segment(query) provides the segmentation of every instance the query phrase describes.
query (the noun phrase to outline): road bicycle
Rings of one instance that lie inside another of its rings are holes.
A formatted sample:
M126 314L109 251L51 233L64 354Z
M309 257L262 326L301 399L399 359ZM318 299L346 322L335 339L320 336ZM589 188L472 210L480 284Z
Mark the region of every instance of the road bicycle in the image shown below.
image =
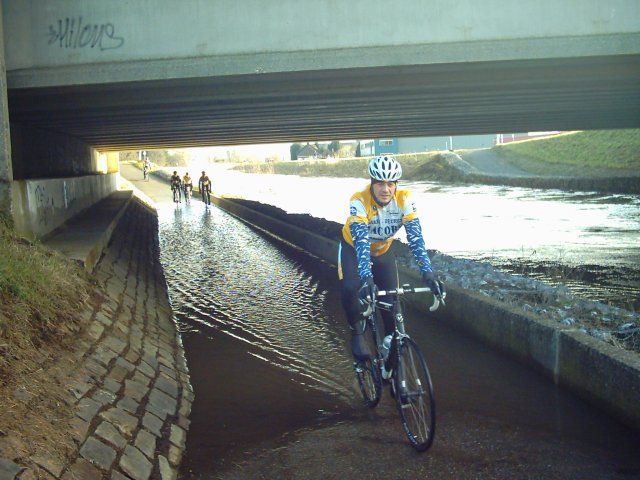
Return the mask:
M149 179L149 169L146 165L143 169L143 177L144 181L148 181Z
M184 189L185 204L190 204L191 196L191 189L189 186L185 186Z
M395 399L403 428L413 447L419 451L425 451L433 444L436 422L435 404L432 381L425 358L420 348L409 336L405 328L405 320L402 303L405 295L431 291L425 287L414 288L407 284L393 290L379 291L375 300L364 314L363 326L365 338L375 346L372 351L376 352L373 358L354 362L354 367L359 386L367 406L375 408L381 397L383 381L390 383L391 393ZM381 310L391 310L394 322L394 329L389 346L384 344ZM442 294L435 296L429 310L433 312L445 303L446 292L443 283L439 282ZM391 302L379 298L385 296L391 297ZM370 335L365 334L368 328Z
M181 203L181 186L179 185L172 185L173 199L174 203Z
M210 205L211 203L210 193L211 191L210 186L202 186L201 189L202 200L206 205Z

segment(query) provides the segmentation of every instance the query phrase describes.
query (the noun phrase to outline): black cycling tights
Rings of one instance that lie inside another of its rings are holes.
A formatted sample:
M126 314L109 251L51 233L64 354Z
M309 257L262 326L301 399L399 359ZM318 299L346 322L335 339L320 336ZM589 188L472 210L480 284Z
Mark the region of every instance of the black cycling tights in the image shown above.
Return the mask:
M358 292L362 283L357 271L357 256L354 248L342 240L340 241L339 270L343 271L340 284L342 304L349 323L352 327L363 318L358 300ZM397 276L394 255L388 251L384 254L376 257L371 257L374 282L380 290L389 290L397 287ZM391 312L381 310L382 316L384 321L385 335L393 332L394 324Z

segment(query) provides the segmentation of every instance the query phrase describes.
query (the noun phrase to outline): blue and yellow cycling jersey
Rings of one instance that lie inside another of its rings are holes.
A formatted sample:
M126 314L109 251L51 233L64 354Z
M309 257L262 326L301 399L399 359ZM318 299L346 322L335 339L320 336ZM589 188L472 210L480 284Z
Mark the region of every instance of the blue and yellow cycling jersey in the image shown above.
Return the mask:
M391 245L398 230L404 225L407 235L407 240L422 272L431 271L431 266L424 242L416 208L411 198L408 190L396 190L394 197L386 206L380 206L374 198L369 185L363 190L356 193L351 197L349 207L349 216L342 230L344 241L356 249L358 260L358 271L361 279L371 275L370 262L370 256L378 256L387 252Z

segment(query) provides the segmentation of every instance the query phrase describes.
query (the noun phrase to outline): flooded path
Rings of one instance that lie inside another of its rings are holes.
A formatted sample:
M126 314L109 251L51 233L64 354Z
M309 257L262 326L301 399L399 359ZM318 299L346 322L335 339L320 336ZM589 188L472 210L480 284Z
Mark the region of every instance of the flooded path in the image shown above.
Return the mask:
M181 473L183 479L300 478L460 478L627 479L640 477L640 460L636 457L640 436L545 379L442 323L409 314L408 330L425 350L434 380L439 422L434 447L424 455L413 452L401 429L394 406L387 392L378 408L369 411L361 406L348 354L348 333L339 302L335 268L253 229L216 207L205 208L200 202L178 206L162 202L162 195L157 195L161 253L172 304L179 323L195 394L185 457Z
M393 403L387 394L377 411L363 409L354 382L347 349L348 333L339 306L335 269L300 251L259 233L217 208L205 209L199 202L189 207L168 205L159 207L162 260L181 331L196 395L183 470L184 478L243 478L246 467L308 437L325 428L358 432L351 441L348 435L340 440L346 449L353 441L364 454L379 455L380 448L403 456L414 455L402 434ZM585 473L584 466L575 464L575 458L589 459L589 469L597 468L604 478L614 478L629 465L633 443L639 439L611 420L535 374L466 337L430 320L416 321L409 322L409 331L426 348L436 387L438 406L438 444L431 455L446 455L462 447L460 465L473 466L474 450L482 451L483 460L498 476L511 471L513 457L528 468L541 468L550 462L557 471ZM491 451L496 442L506 449L505 438L517 445L508 457L512 460L503 465L505 454ZM371 432L363 436L359 425L366 424ZM324 438L330 444L341 436ZM561 453L567 450L572 454L566 460ZM314 478L304 474L293 478ZM411 468L425 468L419 463Z
M214 461L224 467L226 456L244 452L248 445L331 418L351 408L351 366L345 351L346 326L329 306L338 304L326 274L321 281L313 273L315 262L297 249L278 250L268 238L259 235L243 223L215 207L205 209L199 201L191 206L175 207L171 204L159 205L161 251L172 302L179 323L196 394L189 437L190 449L189 460L198 463Z

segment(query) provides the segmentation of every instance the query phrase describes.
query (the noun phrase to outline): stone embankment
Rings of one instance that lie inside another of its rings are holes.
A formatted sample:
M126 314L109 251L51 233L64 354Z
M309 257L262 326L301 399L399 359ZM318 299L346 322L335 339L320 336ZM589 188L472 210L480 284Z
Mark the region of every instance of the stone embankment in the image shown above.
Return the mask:
M98 300L83 313L84 327L81 338L76 342L75 361L66 366L66 376L62 379L68 386L68 401L76 413L68 425L78 450L67 457L0 458L0 479L54 478L59 479L175 479L185 448L193 393L190 383L183 349L176 331L163 271L159 261L158 226L156 214L135 199L129 205L113 234L112 241L94 272Z

